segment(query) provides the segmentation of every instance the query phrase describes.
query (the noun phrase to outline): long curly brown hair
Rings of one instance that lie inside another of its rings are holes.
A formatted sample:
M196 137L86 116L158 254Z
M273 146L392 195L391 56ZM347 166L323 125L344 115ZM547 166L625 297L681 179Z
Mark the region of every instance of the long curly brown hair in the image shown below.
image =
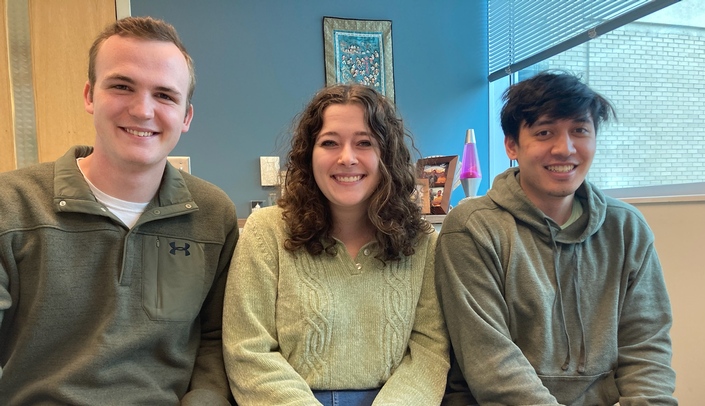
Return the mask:
M370 198L367 216L376 229L376 239L382 248L377 257L384 262L402 259L401 255L409 256L414 253L414 246L421 233L432 233L433 227L421 217L420 208L411 200L416 184L410 149L404 142L407 138L412 149L417 151L410 134L405 130L402 119L397 116L394 105L374 89L362 85L352 84L326 87L317 93L297 119L293 134L282 198L277 203L283 210L283 215L289 231L289 237L285 242L285 249L295 251L303 247L312 255L319 255L324 251L331 255L336 254L335 243L331 235L332 216L328 201L318 186L314 178L312 163L313 148L323 125L323 114L326 108L334 104L357 104L363 107L366 122L380 148L380 182Z

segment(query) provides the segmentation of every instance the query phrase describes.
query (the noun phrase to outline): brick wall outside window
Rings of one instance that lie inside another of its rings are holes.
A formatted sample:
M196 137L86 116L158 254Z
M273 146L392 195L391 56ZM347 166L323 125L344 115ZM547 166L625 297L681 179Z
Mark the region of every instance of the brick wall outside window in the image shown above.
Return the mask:
M613 102L619 120L600 128L597 138L597 153L588 178L601 188L615 188L698 182L705 182L705 29L641 23L632 23L542 62L529 69L564 69L581 75L587 84Z

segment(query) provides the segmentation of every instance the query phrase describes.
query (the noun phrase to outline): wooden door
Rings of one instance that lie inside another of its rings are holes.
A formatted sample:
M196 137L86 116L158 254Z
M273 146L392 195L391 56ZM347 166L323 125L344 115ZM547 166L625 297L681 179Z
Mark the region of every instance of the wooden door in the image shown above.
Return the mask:
M0 10L4 14L0 20L0 172L6 171L16 168L14 136L12 114L8 52L8 43L6 17L6 0L0 0Z
M30 46L31 84L33 100L35 134L21 133L22 137L35 136L34 140L18 139L16 119L19 113L13 111L10 101L21 84L14 83L7 60L0 59L1 66L0 83L2 91L0 95L0 128L12 130L0 132L0 172L33 163L25 159L18 163L15 153L18 143L27 141L36 143L36 162L52 161L64 154L70 146L78 144L92 145L95 137L92 117L84 109L82 94L87 77L88 51L93 40L105 26L116 19L115 0L0 0L3 13L0 24L1 39L0 54L8 55L3 51L11 39L4 36L8 23L7 3L21 1L26 2ZM8 35L14 35L11 30Z

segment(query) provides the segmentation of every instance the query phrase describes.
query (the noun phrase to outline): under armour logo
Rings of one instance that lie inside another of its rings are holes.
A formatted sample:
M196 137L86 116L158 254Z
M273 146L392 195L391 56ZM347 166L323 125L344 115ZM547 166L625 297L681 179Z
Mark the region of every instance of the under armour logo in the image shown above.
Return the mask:
M186 243L183 247L177 247L175 242L170 242L169 244L171 247L170 254L172 255L176 255L176 251L184 251L185 256L189 256L190 254L191 253L187 250L190 248L190 244Z

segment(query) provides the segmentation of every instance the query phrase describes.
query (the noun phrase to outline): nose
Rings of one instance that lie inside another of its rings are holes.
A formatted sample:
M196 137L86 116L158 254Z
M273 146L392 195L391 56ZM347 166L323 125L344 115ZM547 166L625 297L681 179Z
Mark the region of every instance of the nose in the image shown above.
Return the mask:
M357 164L357 158L353 147L348 144L342 145L342 147L338 161L338 164L348 166Z
M151 95L135 93L133 99L129 108L129 114L136 118L143 119L150 119L154 117L154 110L153 101Z
M571 155L575 153L576 151L573 139L569 132L565 131L557 136L555 142L553 146L552 153L556 155L566 157Z

